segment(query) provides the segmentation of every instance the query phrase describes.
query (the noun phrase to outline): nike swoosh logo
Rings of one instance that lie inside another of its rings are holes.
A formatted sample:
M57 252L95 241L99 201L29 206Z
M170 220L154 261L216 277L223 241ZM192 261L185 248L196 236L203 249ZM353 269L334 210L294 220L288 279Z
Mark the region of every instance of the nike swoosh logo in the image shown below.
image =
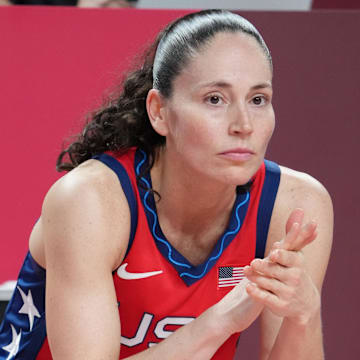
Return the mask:
M117 271L117 276L118 274L119 278L127 280L133 280L146 278L157 275L161 274L164 271L156 271L140 273L132 273L127 271L126 268L128 264L126 262L119 267Z

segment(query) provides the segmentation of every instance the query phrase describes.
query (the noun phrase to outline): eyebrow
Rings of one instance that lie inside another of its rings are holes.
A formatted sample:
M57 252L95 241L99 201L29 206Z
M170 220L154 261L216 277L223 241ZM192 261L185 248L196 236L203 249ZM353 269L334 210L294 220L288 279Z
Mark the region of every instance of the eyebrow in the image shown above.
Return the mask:
M198 88L211 87L230 88L234 87L231 84L225 81L212 81L212 82L201 84L196 88L200 89ZM252 85L251 90L257 90L267 88L272 89L272 84L268 82L264 82L253 86Z

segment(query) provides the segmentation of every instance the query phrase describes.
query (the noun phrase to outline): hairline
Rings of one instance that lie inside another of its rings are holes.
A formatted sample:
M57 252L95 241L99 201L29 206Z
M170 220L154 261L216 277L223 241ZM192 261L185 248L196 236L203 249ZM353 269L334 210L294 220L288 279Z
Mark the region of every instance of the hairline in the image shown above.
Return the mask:
M272 62L271 57L267 56L266 52L261 43L254 35L245 31L241 29L234 29L226 28L222 30L210 35L207 39L196 48L189 46L190 51L189 52L189 56L187 56L182 65L181 70L178 74L176 74L172 80L171 85L171 89L170 93L166 96L162 94L161 90L154 87L154 89L157 89L161 95L166 99L170 99L172 97L174 88L173 86L176 80L186 69L190 64L192 59L201 54L207 47L211 46L212 41L213 42L217 35L224 34L234 34L238 33L248 37L254 40L257 44L267 63L268 63L271 74L273 76L273 66Z

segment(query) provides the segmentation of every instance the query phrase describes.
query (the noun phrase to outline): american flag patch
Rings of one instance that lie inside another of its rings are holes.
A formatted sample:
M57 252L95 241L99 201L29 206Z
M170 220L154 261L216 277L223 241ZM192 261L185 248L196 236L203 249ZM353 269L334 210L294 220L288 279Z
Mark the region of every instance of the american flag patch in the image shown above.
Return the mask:
M224 287L233 286L237 285L244 277L244 270L243 272L244 267L234 266L227 266L223 267L219 267L218 270L218 288Z

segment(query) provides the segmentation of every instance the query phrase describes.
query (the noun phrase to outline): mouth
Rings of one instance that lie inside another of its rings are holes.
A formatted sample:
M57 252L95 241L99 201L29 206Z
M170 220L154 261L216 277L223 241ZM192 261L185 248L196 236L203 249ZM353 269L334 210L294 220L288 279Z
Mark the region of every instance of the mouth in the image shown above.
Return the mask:
M230 160L239 161L241 162L249 160L255 155L254 151L251 150L247 148L234 148L218 154L222 157Z

